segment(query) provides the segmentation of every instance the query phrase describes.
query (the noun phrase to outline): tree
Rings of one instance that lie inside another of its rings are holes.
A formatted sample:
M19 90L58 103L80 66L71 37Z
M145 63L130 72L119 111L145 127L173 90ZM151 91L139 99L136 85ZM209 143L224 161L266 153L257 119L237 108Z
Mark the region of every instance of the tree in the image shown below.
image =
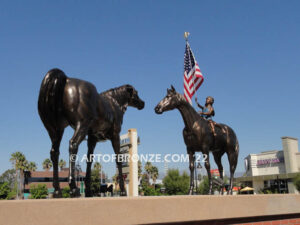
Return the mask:
M59 167L62 172L63 167L64 169L66 165L66 161L62 159L61 158L58 164Z
M177 169L169 169L168 172L167 176L163 179L163 183L166 189L166 193L170 195L183 195L188 193L189 187L189 181L190 179L187 173L185 172L181 175L179 174L179 170Z
M99 171L101 171L102 167L102 166L99 162L95 162L93 168Z
M300 192L300 172L293 180L293 182L298 191Z
M9 194L11 191L9 185L9 183L7 182L3 182L5 183L0 183L0 199L8 199Z
M47 188L45 184L38 184L37 186L35 185L31 185L30 188L31 197L29 198L34 199L43 199L47 198L48 194L48 192Z
M209 194L209 181L207 176L204 176L202 180L199 185L199 186L196 191L198 194L205 195Z
M26 161L26 159L24 154L20 152L15 152L11 154L11 156L10 160L13 164L16 171L19 170L23 170L24 172Z
M156 166L152 166L151 171L151 178L153 181L153 183L154 185L157 179L159 174L158 169Z
M8 169L10 170L6 170L0 177L0 183L2 183L7 182L11 190L14 189L16 181L16 170L14 169Z
M142 164L140 160L138 162L138 179L139 181L142 176Z
M36 163L34 162L29 162L28 167L26 169L31 172L36 171L37 167Z
M148 177L148 181L149 180L151 176L152 168L153 167L151 162L146 162L145 166L144 167L146 173Z
M94 165L94 169L92 169L91 174L91 191L93 194L93 196L98 196L100 193L100 174L101 164L98 162L97 161Z
M51 160L48 158L44 160L42 164L44 170L49 171L52 167L53 166Z
M21 179L22 181L24 177L24 171L27 169L28 163L24 154L20 152L15 152L11 154L11 156L10 160L13 164L16 172L15 186L16 192L17 193L16 196L19 197L23 192L21 183ZM20 192L18 191L20 188ZM20 176L17 175L19 174Z
M142 173L141 181L142 182L140 182L142 186L148 185L146 186L149 186L150 185L149 180L149 178L147 174L145 172L143 175Z

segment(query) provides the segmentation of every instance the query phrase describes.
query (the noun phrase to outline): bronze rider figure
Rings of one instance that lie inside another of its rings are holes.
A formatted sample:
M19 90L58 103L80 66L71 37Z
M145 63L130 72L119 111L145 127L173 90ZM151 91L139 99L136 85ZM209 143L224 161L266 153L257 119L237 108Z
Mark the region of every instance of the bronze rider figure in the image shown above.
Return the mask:
M197 100L198 100L196 96L195 98L195 102L196 102L198 107L203 111L198 113L202 116L202 117L208 121L212 131L213 135L216 136L215 127L216 126L218 126L223 132L223 133L227 132L223 129L223 127L218 124L214 121L212 119L213 116L215 116L215 112L213 107L214 99L213 97L209 96L206 99L205 106L200 105Z

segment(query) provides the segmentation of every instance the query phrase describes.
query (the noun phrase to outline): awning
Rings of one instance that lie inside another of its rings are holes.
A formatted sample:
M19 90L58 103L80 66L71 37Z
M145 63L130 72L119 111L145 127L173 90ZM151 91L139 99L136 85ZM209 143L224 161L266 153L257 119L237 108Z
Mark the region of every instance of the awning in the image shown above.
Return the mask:
M240 190L240 192L243 192L252 191L255 189L251 187L246 187Z

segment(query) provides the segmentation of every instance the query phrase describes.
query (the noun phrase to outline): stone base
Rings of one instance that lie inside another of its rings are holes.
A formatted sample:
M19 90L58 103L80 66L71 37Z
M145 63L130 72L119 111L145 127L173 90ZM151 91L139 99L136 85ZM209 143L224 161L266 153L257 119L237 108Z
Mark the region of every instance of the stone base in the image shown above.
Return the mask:
M294 194L277 194L273 195L248 195L226 196L174 196L152 197L122 197L102 198L56 199L34 200L20 200L0 201L0 224L7 225L66 225L70 224L74 225L132 224L162 224L167 223L190 224L231 224L248 223L256 221L284 220L288 220L300 218L300 195Z

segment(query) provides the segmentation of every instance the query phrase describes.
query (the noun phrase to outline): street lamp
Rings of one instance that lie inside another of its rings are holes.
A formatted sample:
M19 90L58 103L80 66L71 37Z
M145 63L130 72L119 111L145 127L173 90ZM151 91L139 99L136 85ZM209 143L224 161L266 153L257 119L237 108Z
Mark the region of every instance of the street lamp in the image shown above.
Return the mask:
M197 186L198 180L197 169L201 169L202 167L199 161L197 165L197 162L194 162L195 177L196 186L196 190L197 192L197 188L198 184Z

